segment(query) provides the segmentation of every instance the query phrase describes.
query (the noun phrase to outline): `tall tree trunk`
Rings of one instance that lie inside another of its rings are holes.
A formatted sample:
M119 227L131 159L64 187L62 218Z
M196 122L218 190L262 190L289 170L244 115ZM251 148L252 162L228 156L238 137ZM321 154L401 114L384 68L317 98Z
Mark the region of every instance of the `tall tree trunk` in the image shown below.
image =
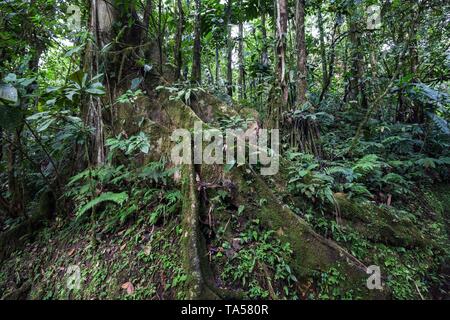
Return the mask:
M245 96L245 77L244 56L244 36L243 27L242 14L241 14L238 28L239 28L238 50L239 70L239 76L238 80L239 88L239 98L244 100ZM240 6L242 10L242 0L240 0Z
M201 11L201 0L195 0L195 15L194 36L193 59L191 81L197 83L201 83Z
M319 5L318 10L318 25L320 41L320 51L322 63L322 90L324 90L326 86L327 80L327 70L328 70L326 53L325 44L325 36L323 23L323 19L321 9L321 5Z
M162 28L162 7L163 5L162 0L159 0L158 7L158 38L159 58L159 64L160 72L162 75L163 71L163 40L164 36Z
M299 106L304 104L307 100L306 96L307 88L307 56L305 34L305 0L296 0L296 33L297 59L297 105Z
M228 94L232 99L233 95L233 81L232 60L232 53L234 45L233 43L232 36L232 27L231 22L232 8L232 4L233 0L228 0L227 2L226 13L227 35L227 88L227 92Z
M412 81L415 82L421 81L418 78L418 70L420 62L419 59L419 53L418 48L419 46L417 37L418 27L422 10L422 4L420 1L419 4L413 8L413 18L411 22L410 32L408 42L409 40L409 55L410 59L409 64L410 68L410 72L413 76ZM425 117L423 109L423 104L417 103L413 100L411 102L412 115L411 120L412 123L422 123L425 121Z
M288 98L288 89L286 75L286 45L287 23L288 17L287 4L287 0L277 0L277 19L276 23L277 31L277 43L276 47L277 55L277 68L278 80L281 91L282 101L283 105L281 111L287 106Z
M218 45L216 45L215 50L215 82L217 86L219 85L220 69L220 62L219 49Z
M178 17L177 30L175 40L175 48L174 53L176 69L175 72L175 79L178 80L181 78L182 62L183 64L182 53L182 38L184 30L185 21L184 17L184 13L183 9L182 0L177 0L177 9Z
M153 0L147 0L146 3L144 10L142 28L141 41L144 42L147 40L147 39L149 28L150 19L153 8L152 3Z
M85 64L86 71L91 78L102 72L101 67L101 63L98 51L111 41L113 25L117 18L117 13L113 6L108 2L104 0L90 0L90 12L89 31L91 32L94 43L89 43L86 51ZM90 96L86 108L82 111L85 124L93 129L89 143L89 162L93 165L99 166L105 164L104 134L102 114L102 102L100 98Z
M364 60L362 52L360 30L357 19L354 15L348 14L349 28L349 37L351 45L351 64L350 69L351 73L349 81L349 88L348 101L355 102L361 105L362 109L367 109L367 100L364 88L363 78L364 74Z
M261 29L263 46L262 48L261 63L265 68L267 67L269 63L268 50L267 37L266 20L266 16L265 7L262 8L261 19Z
M339 25L338 20L340 16L338 14L336 17L336 21L334 24L333 30L331 38L331 49L330 47L328 58L326 58L328 66L327 70L325 70L325 74L323 86L319 101L322 102L330 86L331 82L334 72L334 67L336 55L336 43L337 39L336 36L339 32ZM344 75L346 72L346 59L345 59L343 68L344 70Z

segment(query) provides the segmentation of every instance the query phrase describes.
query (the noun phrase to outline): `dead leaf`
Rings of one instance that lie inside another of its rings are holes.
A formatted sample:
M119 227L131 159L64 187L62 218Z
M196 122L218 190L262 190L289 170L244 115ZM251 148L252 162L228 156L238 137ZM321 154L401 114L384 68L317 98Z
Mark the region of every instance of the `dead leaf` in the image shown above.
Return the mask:
M126 290L128 294L133 294L134 292L134 287L132 283L131 282L128 282L124 283L121 287L122 289L126 289Z
M72 256L74 254L75 250L76 249L72 249L68 252L68 256Z
M276 232L278 236L283 236L284 234L284 232L282 228L281 227L276 231L278 232Z
M120 251L123 251L125 249L126 245L126 243L125 243L120 247Z

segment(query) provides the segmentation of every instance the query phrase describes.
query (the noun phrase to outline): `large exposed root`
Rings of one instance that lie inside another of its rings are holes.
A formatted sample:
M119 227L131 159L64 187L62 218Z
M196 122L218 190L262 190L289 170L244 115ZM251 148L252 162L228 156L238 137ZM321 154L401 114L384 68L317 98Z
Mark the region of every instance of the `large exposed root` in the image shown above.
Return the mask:
M219 297L209 286L208 282L205 276L205 265L202 260L202 253L205 253L203 242L200 235L199 224L199 204L196 187L196 174L193 165L186 165L183 169L182 177L183 189L183 254L184 264L188 275L188 279L186 283L187 295L188 299L218 299Z
M199 222L200 220L200 207L197 186L197 174L193 165L187 165L183 167L182 177L183 189L183 255L184 263L188 277L186 284L187 299L236 299L244 297L241 294L231 291L218 288L215 286L211 270L208 262L206 258L206 252L205 240L200 230Z
M242 195L248 194L254 200L266 199L266 203L259 208L258 216L267 227L277 231L277 235L282 241L291 243L294 252L292 264L293 270L299 281L310 281L315 271L323 272L334 266L339 267L347 280L342 286L342 289L356 289L361 296L370 299L386 298L388 292L370 291L366 286L366 266L336 243L319 235L302 219L285 206L280 203L261 177L254 173L249 173L253 183L251 188L244 182L250 177L243 177L248 174L243 170L235 169L231 174L231 179L238 188L238 192L240 196L240 204L244 205L249 199ZM183 257L189 278L186 285L188 298L195 299L239 298L216 287L213 280L207 259L207 252L204 238L199 227L201 205L198 194L197 183L200 179L193 165L183 167L182 173L184 202L183 207ZM167 127L191 129L195 121L208 120L212 122L204 125L213 125L213 119L228 109L221 103L209 96L197 100L192 109L179 101L169 101L166 96L159 100L167 116L165 123ZM193 110L200 112L205 109L209 115L196 114ZM203 109L198 106L203 105Z

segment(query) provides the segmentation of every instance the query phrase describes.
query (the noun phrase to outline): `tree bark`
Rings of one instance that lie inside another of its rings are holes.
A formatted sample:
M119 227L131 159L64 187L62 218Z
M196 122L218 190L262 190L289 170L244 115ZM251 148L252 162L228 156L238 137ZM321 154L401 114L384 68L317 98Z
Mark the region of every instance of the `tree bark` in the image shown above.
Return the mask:
M195 83L201 83L201 12L200 14L201 6L201 0L195 0L195 15L194 36L193 59L191 81Z
M93 37L93 43L89 43L86 51L85 64L85 68L90 78L94 77L101 72L100 67L100 59L98 51L111 41L113 25L117 18L117 13L115 9L110 3L103 0L90 0L90 11L89 30ZM89 142L89 163L97 166L102 166L105 162L104 135L103 129L102 108L102 103L100 98L90 96L87 102L87 108L82 111L85 124L93 129ZM106 78L108 76L106 71Z
M177 0L177 7L178 17L177 30L175 40L175 53L174 51L176 69L175 72L175 79L178 80L181 78L181 73L183 61L182 56L182 38L184 30L185 21L182 0Z
M263 46L262 48L261 63L265 68L267 67L269 63L268 50L267 38L266 19L266 14L264 6L262 9L261 18L261 29Z
M307 55L305 35L305 0L296 0L296 35L297 57L297 106L303 105L307 100L306 94L307 90Z
M360 104L363 109L367 109L367 100L364 88L363 78L364 74L364 58L362 53L360 32L358 22L352 14L348 15L349 27L349 37L351 45L351 64L350 69L351 75L349 80L349 84L348 101L353 102Z
M327 73L328 68L327 61L325 45L325 36L323 23L323 19L321 10L321 6L319 4L318 13L318 25L320 41L320 49L322 64L322 90L324 90L326 86L327 80Z
M141 41L144 42L146 41L148 35L150 19L152 11L153 8L152 3L153 0L147 0L146 3L144 10L143 18L142 29Z
M161 75L163 72L163 40L164 36L162 28L162 19L161 21L162 15L162 7L163 5L162 0L159 0L158 7L158 39L159 59L159 67Z
M322 102L330 86L331 82L334 72L334 67L336 55L336 51L337 39L336 35L338 34L339 25L338 21L339 15L336 17L336 21L334 25L332 34L331 39L331 46L327 60L328 64L328 67L325 74L323 88L320 96L319 101ZM346 74L346 59L343 64L343 73Z
M227 34L227 91L228 95L232 98L233 96L233 82L232 61L232 53L234 45L233 43L232 36L232 27L231 22L232 8L232 4L233 0L228 0L227 5L226 12Z
M218 45L216 45L215 50L215 82L217 86L219 85L220 67L220 62L219 49Z
M277 44L276 48L278 60L277 67L278 80L281 91L282 100L283 108L287 107L288 99L288 89L286 77L286 45L287 23L288 18L287 5L287 0L277 0L277 19L276 23L277 29Z
M238 81L239 87L239 98L244 100L245 96L245 77L244 56L244 44L243 42L244 38L243 25L242 16L241 14L239 21L239 33L238 48L239 70L239 77ZM240 3L240 8L242 5L242 0L240 0L239 5Z

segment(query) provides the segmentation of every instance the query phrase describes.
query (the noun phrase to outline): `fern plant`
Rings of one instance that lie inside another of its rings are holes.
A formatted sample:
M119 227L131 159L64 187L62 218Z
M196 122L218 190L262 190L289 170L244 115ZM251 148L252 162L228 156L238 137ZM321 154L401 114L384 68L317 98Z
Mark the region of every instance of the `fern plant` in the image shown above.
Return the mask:
M320 204L334 204L335 201L332 189L334 182L334 178L331 176L321 172L319 169L319 165L312 155L299 153L291 153L287 156L292 160L296 160L293 165L289 169L290 180L288 182L288 191L304 196L314 203L318 202Z
M180 208L181 192L174 186L172 178L176 168L166 170L164 161L150 163L141 169L130 169L123 165L117 166L108 165L101 167L88 169L72 177L67 185L68 189L65 195L73 200L76 208L76 216L79 220L92 210L104 214L109 221L108 226L113 229L118 223L123 224L131 216L141 213L148 213L148 222L155 225L161 218L165 219L176 212Z

